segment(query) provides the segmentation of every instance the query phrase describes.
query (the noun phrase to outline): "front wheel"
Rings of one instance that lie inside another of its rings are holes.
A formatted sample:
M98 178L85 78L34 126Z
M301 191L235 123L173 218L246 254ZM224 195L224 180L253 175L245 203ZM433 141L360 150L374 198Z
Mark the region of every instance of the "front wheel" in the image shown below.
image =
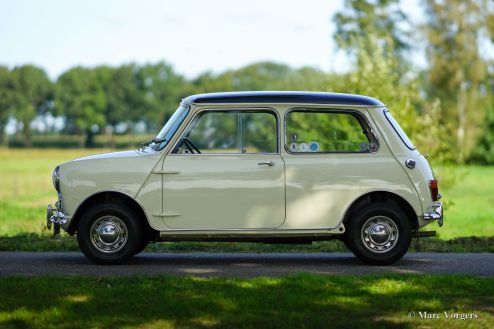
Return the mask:
M410 221L400 208L392 204L382 203L368 205L356 213L347 225L347 232L345 240L346 245L355 255L359 259L369 264L376 265L385 265L393 263L402 258L404 254L408 251L412 237L412 230Z
M77 238L79 246L85 256L94 262L100 264L118 264L127 260L132 257L141 245L142 237L142 227L133 212L129 209L122 205L116 204L100 204L92 207L83 214L77 228Z

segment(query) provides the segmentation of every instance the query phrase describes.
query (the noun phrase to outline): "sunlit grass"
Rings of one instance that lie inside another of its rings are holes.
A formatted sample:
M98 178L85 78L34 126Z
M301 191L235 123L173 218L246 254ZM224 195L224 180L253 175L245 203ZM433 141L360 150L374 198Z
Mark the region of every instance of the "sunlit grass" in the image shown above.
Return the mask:
M494 236L494 167L466 166L462 167L442 168L438 168L437 172L440 182L440 192L443 196L442 200L445 205L445 223L443 227L438 229L435 223L439 237L443 239L449 239L462 236ZM441 180L444 180L444 188L441 184Z
M46 209L47 204L56 201L57 196L52 184L51 175L56 165L85 155L104 152L106 150L89 150L77 149L71 150L49 149L0 149L0 235L13 235L27 232L40 233L44 232Z
M242 279L230 278L165 277L92 278L86 277L3 278L0 283L0 327L5 328L232 328L414 328L490 328L494 326L494 278L486 278L458 276L404 275L368 276L331 276L298 275L289 277ZM474 320L431 320L408 317L409 311L437 313L445 312L474 313L479 317Z

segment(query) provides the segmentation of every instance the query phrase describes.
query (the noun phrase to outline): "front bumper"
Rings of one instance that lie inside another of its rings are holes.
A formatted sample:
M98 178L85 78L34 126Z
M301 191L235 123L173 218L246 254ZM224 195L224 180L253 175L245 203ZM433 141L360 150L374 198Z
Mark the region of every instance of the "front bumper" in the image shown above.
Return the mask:
M53 207L51 204L47 206L47 212L46 217L47 223L47 227L50 231L53 225L54 235L58 235L60 232L60 227L64 228L67 223L69 218L60 210L60 204L58 201Z
M441 202L437 201L434 201L429 208L429 210L425 213L423 217L426 222L430 222L431 221L436 220L440 228L443 224L443 207Z

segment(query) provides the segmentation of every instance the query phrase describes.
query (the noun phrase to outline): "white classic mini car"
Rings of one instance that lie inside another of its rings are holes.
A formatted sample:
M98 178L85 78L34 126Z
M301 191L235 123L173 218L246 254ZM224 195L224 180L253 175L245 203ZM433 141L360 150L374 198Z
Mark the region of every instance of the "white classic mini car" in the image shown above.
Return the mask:
M358 95L310 92L237 92L194 95L186 98L156 137L146 145L137 150L87 156L57 166L53 173L53 182L59 198L54 206L48 205L47 215L48 227L54 226L55 234L62 229L72 235L76 234L80 248L87 257L96 263L109 264L121 263L143 250L150 241L244 241L274 243L308 243L319 240L341 239L358 258L370 264L390 264L400 259L407 251L418 229L435 220L442 226L443 212L437 182L428 163L407 137L384 104L373 98Z

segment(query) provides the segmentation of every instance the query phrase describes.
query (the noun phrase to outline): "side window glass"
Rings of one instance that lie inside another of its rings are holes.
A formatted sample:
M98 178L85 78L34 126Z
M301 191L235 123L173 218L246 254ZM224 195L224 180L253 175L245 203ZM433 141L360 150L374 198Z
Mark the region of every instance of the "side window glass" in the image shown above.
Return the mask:
M356 115L349 113L322 111L299 111L295 110L288 113L286 123L287 150L294 153L303 152L312 152L316 153L333 152L355 152L357 153L375 151L377 147L376 143L371 143L364 128Z
M187 137L202 153L238 153L240 145L239 141L238 112L206 112L198 119Z
M191 153L212 154L269 153L277 153L277 120L275 115L269 112L255 111L210 111L204 113L193 123L193 127L183 136L187 139L180 144L174 153Z
M242 153L277 153L277 121L274 114L267 112L243 112L241 117L242 137Z

